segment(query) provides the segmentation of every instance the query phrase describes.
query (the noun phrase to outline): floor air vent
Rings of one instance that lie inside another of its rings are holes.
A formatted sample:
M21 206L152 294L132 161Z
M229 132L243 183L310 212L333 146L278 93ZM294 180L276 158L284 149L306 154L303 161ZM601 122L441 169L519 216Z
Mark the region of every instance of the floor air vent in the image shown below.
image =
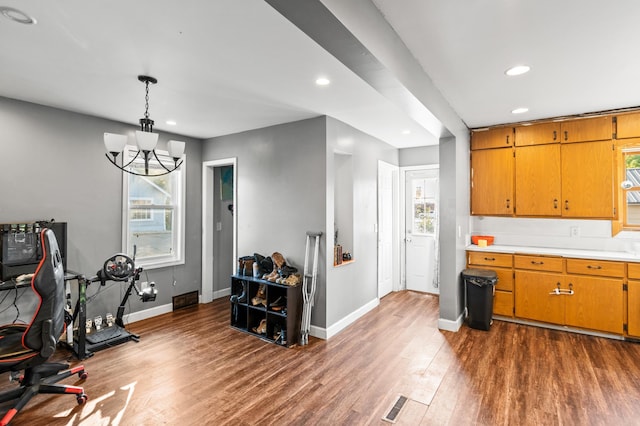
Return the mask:
M401 410L404 406L408 400L408 398L404 396L400 395L397 400L387 413L382 419L383 420L392 423L396 423L396 422Z
M172 300L173 304L173 310L175 310L191 306L198 304L198 291L192 291L194 292L183 293L185 294L173 296Z

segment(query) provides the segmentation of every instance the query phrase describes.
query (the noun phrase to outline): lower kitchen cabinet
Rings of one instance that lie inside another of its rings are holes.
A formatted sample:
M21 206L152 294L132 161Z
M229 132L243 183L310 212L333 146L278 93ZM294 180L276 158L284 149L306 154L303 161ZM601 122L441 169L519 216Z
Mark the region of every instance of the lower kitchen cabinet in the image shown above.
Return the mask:
M619 334L623 334L623 309L624 305L623 280L617 278L595 277L534 272L517 270L515 282L515 317L562 325Z
M563 288L564 276L560 274L515 270L515 316L520 318L556 324L564 324L565 318L565 300L563 295L554 293L555 289Z
M568 275L569 288L575 293L566 296L566 325L619 334L623 334L623 280L614 278L575 276Z

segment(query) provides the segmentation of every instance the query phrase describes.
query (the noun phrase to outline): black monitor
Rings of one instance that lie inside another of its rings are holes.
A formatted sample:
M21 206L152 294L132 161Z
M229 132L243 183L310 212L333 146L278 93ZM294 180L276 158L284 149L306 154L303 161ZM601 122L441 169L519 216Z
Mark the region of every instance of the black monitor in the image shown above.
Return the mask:
M22 274L33 273L41 259L42 253L39 236L40 232L43 228L48 228L52 229L56 237L63 261L63 265L66 271L66 252L67 222L56 222L52 221L41 221L26 223L22 223L0 224L0 280L5 281Z

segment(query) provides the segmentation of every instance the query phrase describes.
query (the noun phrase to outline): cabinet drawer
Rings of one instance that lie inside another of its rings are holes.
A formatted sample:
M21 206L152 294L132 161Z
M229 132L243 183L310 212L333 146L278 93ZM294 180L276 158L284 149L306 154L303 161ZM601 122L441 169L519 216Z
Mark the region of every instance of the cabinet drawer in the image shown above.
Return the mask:
M479 267L473 265L473 268L480 269L491 270L495 271L498 279L496 286L495 285L496 290L512 291L513 287L513 270L511 269L492 267L481 266Z
M563 268L563 258L556 257L525 255L514 255L514 266L518 269L523 269L556 272L562 272Z
M506 267L511 268L513 264L513 255L509 254L500 253L482 252L468 252L468 265L481 265L501 267Z
M628 263L628 278L633 279L640 279L640 263Z
M624 277L624 263L611 261L594 260L586 259L567 259L567 273L572 274L579 274L603 276L614 277Z
M494 315L498 315L512 317L513 315L513 293L504 291L496 290L494 295L493 312Z

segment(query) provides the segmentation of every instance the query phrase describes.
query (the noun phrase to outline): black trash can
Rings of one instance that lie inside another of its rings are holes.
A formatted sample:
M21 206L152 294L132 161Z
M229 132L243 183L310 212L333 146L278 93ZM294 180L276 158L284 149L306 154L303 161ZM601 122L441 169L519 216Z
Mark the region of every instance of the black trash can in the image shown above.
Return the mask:
M468 323L471 328L483 330L489 330L492 321L493 309L493 300L495 285L497 282L497 276L496 271L480 269L465 269L462 274L466 289Z

